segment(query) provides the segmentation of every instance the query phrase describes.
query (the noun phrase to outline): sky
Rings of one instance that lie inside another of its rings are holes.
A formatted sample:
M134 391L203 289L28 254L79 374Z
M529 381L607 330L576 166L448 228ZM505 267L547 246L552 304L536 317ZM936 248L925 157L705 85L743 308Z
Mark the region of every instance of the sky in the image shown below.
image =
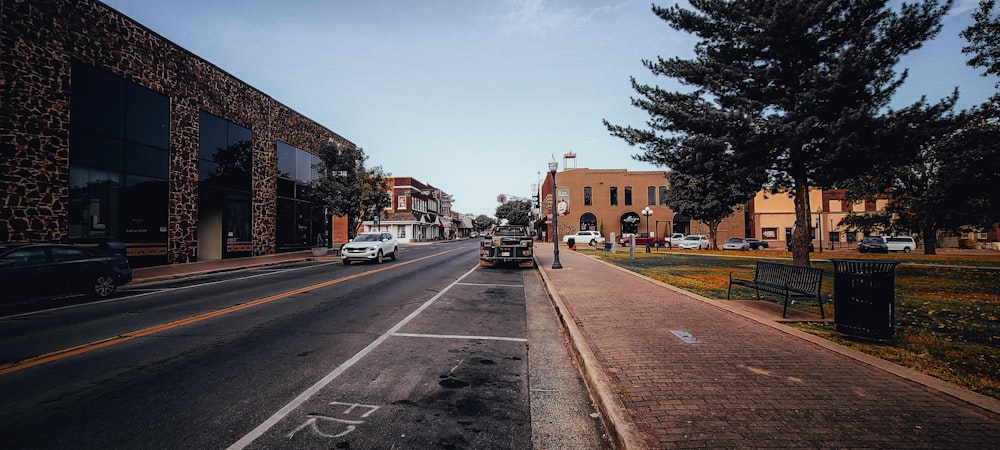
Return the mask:
M575 153L568 168L666 170L631 157L641 151L610 135L601 120L642 128L649 116L629 102L635 95L629 79L674 90L684 89L670 79L653 76L641 63L645 59L693 56L694 37L675 31L652 13L650 1L595 0L171 0L101 0L123 14L364 149L369 167L380 166L388 175L415 178L454 196L453 212L495 215L498 195L529 198L553 159L563 167L565 153ZM957 0L937 38L903 58L898 69L907 68L910 75L893 102L900 107L924 97L937 101L959 88L961 109L981 103L996 91L996 78L985 78L967 65L959 33L969 25L978 0ZM673 5L674 1L655 1L660 6Z

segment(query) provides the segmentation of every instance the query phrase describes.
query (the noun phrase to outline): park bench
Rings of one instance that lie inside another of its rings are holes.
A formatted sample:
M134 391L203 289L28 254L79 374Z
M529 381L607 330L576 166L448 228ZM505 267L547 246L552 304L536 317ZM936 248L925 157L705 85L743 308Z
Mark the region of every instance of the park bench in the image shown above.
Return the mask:
M787 316L787 309L790 300L798 298L815 298L819 303L821 318L825 319L821 289L823 269L804 266L758 261L754 271L754 276L752 280L733 278L734 273L730 272L730 283L726 299L730 299L733 285L748 287L756 290L757 298L760 301L760 291L783 295L784 301L783 318Z

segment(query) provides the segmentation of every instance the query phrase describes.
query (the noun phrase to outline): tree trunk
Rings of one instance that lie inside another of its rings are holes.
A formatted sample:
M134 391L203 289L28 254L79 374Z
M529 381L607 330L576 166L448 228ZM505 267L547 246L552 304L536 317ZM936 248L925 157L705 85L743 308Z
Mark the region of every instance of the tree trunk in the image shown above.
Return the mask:
M721 224L722 220L716 220L705 224L709 226L709 237L711 244L711 250L719 250L719 246L717 244L717 232L718 228Z
M793 260L793 265L810 266L810 261L809 246L812 240L810 231L811 215L809 197L809 189L808 182L804 179L796 179L795 186L793 189L794 196L795 222L793 226L791 248Z
M923 241L924 245L924 254L931 255L936 255L936 228L932 225L925 225L921 231Z

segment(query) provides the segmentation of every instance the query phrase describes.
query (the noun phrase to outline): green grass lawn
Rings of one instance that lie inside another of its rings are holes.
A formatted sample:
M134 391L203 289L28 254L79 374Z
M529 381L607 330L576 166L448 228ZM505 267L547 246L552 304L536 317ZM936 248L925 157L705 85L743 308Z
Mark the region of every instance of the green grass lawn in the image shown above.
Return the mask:
M941 255L905 254L874 255L845 252L812 255L812 266L824 269L823 291L825 298L833 298L834 275L833 266L827 257L854 259L882 259L900 262L895 271L895 310L896 326L893 343L876 343L849 339L834 330L834 323L801 323L789 325L804 331L995 398L1000 398L1000 268L1000 254L984 255ZM709 298L726 299L730 272L741 278L752 278L755 261L762 260L791 263L790 254L785 252L664 251L648 253L637 251L635 260L629 260L627 250L605 260L644 275ZM747 299L756 298L753 290L736 289L732 298ZM807 311L818 312L814 301L791 306L800 307ZM834 317L834 302L825 302L827 317ZM779 302L776 296L768 295L769 300ZM599 252L584 250L595 255Z

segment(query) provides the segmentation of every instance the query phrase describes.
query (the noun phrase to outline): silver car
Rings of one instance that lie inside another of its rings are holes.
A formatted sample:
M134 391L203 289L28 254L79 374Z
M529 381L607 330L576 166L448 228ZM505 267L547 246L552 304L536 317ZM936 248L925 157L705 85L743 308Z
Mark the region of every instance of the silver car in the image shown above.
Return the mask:
M746 239L742 238L731 238L724 242L722 249L725 250L738 250L745 251L750 249L750 243Z

